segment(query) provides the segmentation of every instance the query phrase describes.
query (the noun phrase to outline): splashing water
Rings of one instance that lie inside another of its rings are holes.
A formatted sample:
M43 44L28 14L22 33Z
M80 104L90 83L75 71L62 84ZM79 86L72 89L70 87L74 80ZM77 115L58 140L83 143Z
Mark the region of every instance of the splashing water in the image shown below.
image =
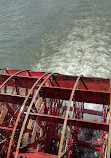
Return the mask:
M79 9L74 12L73 11L74 7L70 12L74 13L74 17L68 21L68 25L62 18L62 21L57 21L58 25L53 28L47 33L45 35L41 42L41 57L38 63L34 64L34 70L38 69L44 71L52 71L66 74L70 74L77 75L82 74L86 76L92 76L109 77L111 73L111 68L110 64L111 60L111 44L110 46L111 41L110 20L111 20L109 16L109 9L104 15L104 5L98 6L102 3L98 4L97 2L87 1L83 1L78 3L78 7ZM56 18L57 17L54 17L55 19L52 19L55 23ZM110 3L104 2L106 3L111 5L110 1ZM100 10L97 9L100 7Z

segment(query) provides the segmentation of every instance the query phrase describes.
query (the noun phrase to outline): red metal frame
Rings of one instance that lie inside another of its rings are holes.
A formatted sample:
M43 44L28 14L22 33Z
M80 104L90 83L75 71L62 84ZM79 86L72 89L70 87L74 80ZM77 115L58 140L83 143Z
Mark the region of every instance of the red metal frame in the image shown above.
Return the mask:
M47 73L46 77L44 72L34 72L27 70L16 70L0 69L0 109L0 157L6 157L9 147L10 138L12 134L16 120L18 116L23 103L32 87L37 82L30 94L25 105L20 117L14 136L11 147L9 157L16 157L16 150L20 157L31 157L29 158L38 157L47 158L51 157L57 158L58 156L59 144L60 146L61 133L64 122L68 104L72 90L72 89L76 82L77 76L69 76L57 74L51 74L49 79ZM67 124L63 141L61 157L72 158L78 157L79 153L79 148L83 147L92 149L92 151L97 151L99 154L99 158L107 157L107 147L108 133L110 128L109 124L110 114L109 116L110 108L110 97L111 93L110 88L110 79L97 78L93 78L85 77L81 76L79 83L76 89L71 102L71 106L68 113ZM88 129L97 130L99 131L98 139L99 141L92 142L90 139L88 140L83 139L80 134L84 128ZM101 122L86 120L84 120L84 114L92 115L101 117ZM88 103L101 104L98 106L102 106L102 111L91 109L89 104L89 109L85 108L85 103ZM26 114L27 114L26 124L25 124L22 137L20 138L19 137L22 125L24 121ZM17 145L17 141L20 139L20 148L16 149ZM29 106L31 107L28 116L27 111ZM37 92L38 88L39 89L38 93ZM42 78L40 77L45 76ZM39 80L39 82L36 81Z

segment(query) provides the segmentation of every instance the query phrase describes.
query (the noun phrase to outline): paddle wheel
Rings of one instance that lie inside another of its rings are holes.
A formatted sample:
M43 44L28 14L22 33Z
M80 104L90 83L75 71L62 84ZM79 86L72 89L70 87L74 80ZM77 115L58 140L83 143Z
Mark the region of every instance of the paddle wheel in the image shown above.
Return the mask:
M111 120L110 116L111 110L110 105L111 107L111 88L110 79L84 77L82 76L68 76L60 74L55 73L33 72L28 70L22 71L16 70L0 69L0 158L19 158L61 158L75 158L84 157L84 153L88 154L90 152L93 156L91 157L106 158L110 158L111 142ZM92 107L96 107L95 109Z

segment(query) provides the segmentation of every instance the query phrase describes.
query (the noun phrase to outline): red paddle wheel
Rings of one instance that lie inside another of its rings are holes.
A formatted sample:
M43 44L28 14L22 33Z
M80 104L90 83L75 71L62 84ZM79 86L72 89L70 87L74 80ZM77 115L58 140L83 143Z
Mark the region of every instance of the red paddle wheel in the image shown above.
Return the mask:
M97 78L93 78L80 76L68 76L60 74L39 72L34 72L27 70L23 71L15 70L1 69L0 72L0 158L16 158L20 157L27 158L75 158L84 157L84 153L88 154L89 150L95 157L102 158L110 158L111 142L111 119L110 115L111 111L111 88L110 79Z

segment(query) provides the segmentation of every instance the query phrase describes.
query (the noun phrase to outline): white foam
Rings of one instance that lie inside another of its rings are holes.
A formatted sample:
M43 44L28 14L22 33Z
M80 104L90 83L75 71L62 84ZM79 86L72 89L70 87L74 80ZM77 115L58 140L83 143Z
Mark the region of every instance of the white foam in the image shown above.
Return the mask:
M61 44L57 43L60 36L57 34L50 34L49 37L47 33L46 38L47 39L40 41L44 44L41 45L43 46L41 54L41 58L38 63L34 64L33 67L34 70L46 71L53 72L57 72L65 74L77 75L81 74L87 76L93 76L106 77L104 78L110 77L111 71L111 67L110 65L111 61L111 57L110 53L111 47L108 43L110 40L110 34L107 34L107 33L104 25L103 31L101 25L104 22L109 23L105 18L97 17L93 17L93 15L90 19L87 15L85 17L74 21L72 30L66 30L69 31L68 35L64 38L65 37L61 37ZM52 53L49 53L49 57L48 54L48 47L50 46Z

